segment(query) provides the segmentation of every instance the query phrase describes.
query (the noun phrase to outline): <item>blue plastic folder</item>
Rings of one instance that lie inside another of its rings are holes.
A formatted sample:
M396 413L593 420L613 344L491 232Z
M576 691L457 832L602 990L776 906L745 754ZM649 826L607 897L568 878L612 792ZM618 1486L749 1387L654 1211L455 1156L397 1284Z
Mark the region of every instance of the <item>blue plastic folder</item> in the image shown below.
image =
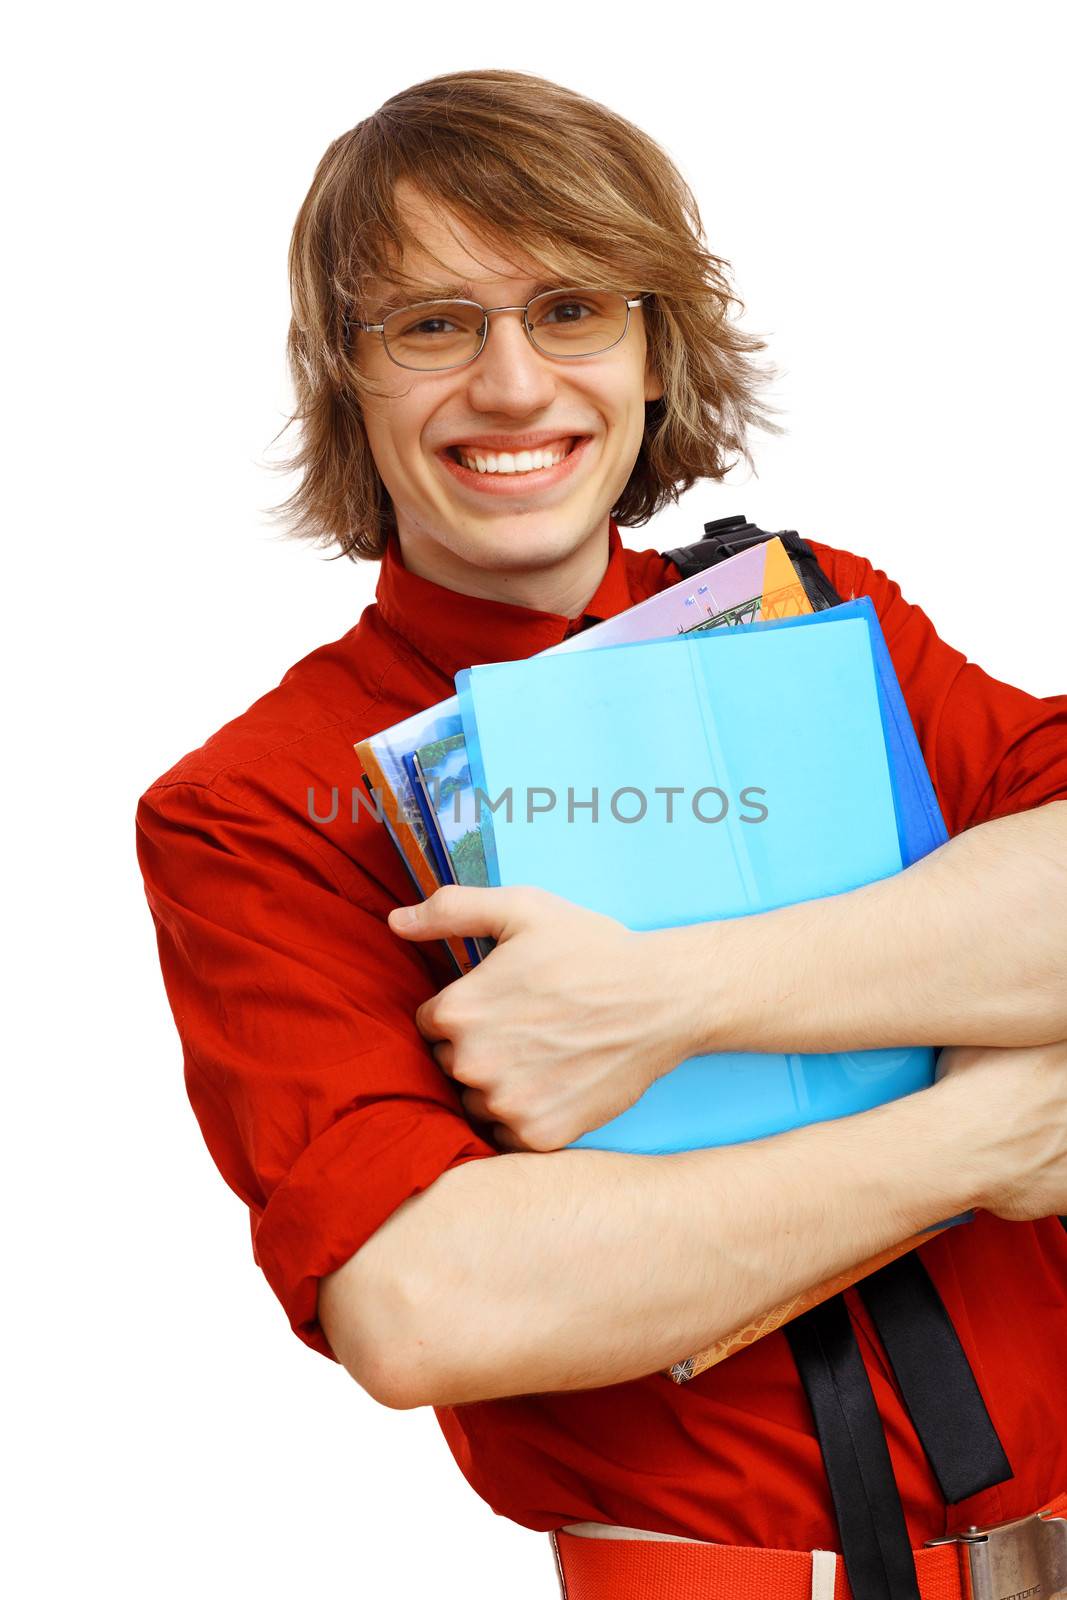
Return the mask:
M538 885L641 930L749 914L841 892L897 872L945 841L946 832L872 602L865 597L807 616L467 669L455 677L473 781L487 798L482 821L490 883ZM574 1142L576 1147L655 1153L733 1143L860 1111L931 1084L935 1050L906 1047L821 1055L724 1053L691 1057L658 1079L628 1111Z

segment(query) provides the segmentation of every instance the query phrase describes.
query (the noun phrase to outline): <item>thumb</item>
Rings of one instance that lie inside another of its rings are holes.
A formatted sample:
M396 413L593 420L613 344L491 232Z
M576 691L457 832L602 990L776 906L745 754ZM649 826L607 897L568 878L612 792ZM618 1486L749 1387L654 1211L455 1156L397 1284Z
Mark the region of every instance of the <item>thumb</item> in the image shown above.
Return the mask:
M436 939L448 936L489 937L499 941L515 913L515 891L510 888L445 885L422 902L411 906L393 908L388 915L389 929L402 937L413 940Z

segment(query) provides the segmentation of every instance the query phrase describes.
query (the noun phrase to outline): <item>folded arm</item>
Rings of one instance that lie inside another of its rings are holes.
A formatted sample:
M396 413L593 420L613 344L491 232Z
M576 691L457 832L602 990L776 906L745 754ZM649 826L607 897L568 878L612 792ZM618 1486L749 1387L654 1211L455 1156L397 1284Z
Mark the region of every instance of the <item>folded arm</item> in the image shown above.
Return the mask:
M1067 1202L1067 1046L948 1052L950 1073L933 1087L865 1113L738 1146L653 1157L580 1150L508 1155L455 1168L398 1209L352 1259L320 1284L319 1316L337 1356L362 1386L389 1406L454 1405L504 1396L595 1387L634 1380L688 1357L819 1282L964 1209L979 1205L1013 1219L1051 1214Z
M903 872L850 892L751 916L643 933L536 888L444 888L416 907L407 925L391 912L389 926L405 940L439 939L445 933L492 937L497 945L486 961L420 1007L415 1020L443 1070L466 1086L461 1096L468 1113L489 1124L503 1149L557 1150L629 1108L655 1079L689 1057L726 1051L820 1053L906 1046L983 1045L1004 1048L1050 1045L1067 1038L1067 801L1056 802L972 827Z

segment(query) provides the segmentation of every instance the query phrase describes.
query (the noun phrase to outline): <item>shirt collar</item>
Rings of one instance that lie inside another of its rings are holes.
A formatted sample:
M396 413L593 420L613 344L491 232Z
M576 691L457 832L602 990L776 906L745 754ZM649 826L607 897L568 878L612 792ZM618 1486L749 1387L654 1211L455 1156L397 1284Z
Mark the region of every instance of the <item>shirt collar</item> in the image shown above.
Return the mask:
M557 644L574 632L620 613L633 605L625 553L615 521L609 518L609 553L604 575L580 616L572 619L557 614L454 591L409 571L404 565L396 531L391 531L381 563L375 598L380 613L386 624L450 677L466 666L525 658Z

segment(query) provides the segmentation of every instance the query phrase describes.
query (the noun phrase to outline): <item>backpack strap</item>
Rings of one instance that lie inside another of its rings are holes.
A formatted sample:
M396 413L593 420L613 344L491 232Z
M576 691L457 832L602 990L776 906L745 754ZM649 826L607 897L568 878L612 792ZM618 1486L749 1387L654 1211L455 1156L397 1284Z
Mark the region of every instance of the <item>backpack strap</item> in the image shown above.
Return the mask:
M844 1563L853 1600L920 1600L920 1589L907 1526L881 1420L846 1305L838 1294L788 1323L784 1331L809 1402L833 1502Z
M913 1250L861 1281L856 1287L877 1329L913 1423L947 1504L956 1504L1014 1476L954 1326L921 1259Z
M881 1419L844 1298L840 1293L796 1318L783 1329L811 1409L833 1503L852 1600L915 1600L919 1593L913 1554ZM921 1260L914 1251L865 1278L857 1287L886 1350L903 1402L947 1504L954 1504L1014 1476L954 1326Z
M854 1600L917 1600L919 1591L906 1523L881 1421L845 1299L839 1294L795 1318L783 1330L812 1411L837 1522L845 1566ZM954 1504L1014 1475L954 1326L921 1259L914 1251L865 1278L857 1288L887 1352L906 1408L947 1504ZM760 530L740 515L707 523L701 540L665 553L685 579L776 535ZM793 530L777 533L795 565L815 611L843 603L809 545Z

